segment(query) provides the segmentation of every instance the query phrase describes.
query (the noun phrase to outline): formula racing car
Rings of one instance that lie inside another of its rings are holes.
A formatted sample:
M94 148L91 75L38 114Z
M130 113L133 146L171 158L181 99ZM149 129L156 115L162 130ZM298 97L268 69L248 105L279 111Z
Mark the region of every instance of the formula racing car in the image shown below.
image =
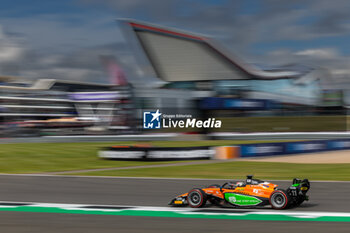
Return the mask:
M275 209L280 209L278 210L289 208L296 207L308 200L308 196L306 194L310 188L310 182L306 179L302 180L294 178L292 185L285 190L278 187L278 185L257 179L253 179L253 175L248 175L245 181L235 182L227 182L222 185L216 185L218 184L211 185L205 188L195 188L184 194L183 194L176 197L168 204L174 206L189 206L195 208L199 208L205 206L207 201L212 204L219 206L251 207L271 205Z

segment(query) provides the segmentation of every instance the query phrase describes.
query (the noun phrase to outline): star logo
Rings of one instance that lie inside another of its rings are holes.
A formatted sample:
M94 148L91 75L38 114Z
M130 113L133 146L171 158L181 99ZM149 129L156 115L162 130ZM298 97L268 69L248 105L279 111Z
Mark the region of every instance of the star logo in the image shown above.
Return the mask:
M161 117L162 113L159 112L159 108L156 112L143 112L143 128L146 129L157 129L161 128Z
M161 113L159 113L159 109L156 109L158 110L154 113L151 113L151 114L153 117L151 121L152 122L155 120L159 121L159 117L161 116Z

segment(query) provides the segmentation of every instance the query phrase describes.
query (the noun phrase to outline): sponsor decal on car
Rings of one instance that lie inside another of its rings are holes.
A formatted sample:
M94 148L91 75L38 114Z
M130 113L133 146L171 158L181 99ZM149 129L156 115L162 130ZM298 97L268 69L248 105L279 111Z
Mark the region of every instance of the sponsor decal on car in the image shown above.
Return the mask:
M252 196L248 196L234 193L225 193L225 200L232 204L233 204L241 206L257 205L262 202L261 200L257 198Z

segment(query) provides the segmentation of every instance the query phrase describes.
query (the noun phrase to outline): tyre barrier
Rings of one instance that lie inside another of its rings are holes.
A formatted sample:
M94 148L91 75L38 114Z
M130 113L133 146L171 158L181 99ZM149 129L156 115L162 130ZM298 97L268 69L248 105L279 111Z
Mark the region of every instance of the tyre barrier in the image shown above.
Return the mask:
M211 159L215 156L215 152L214 148L205 146L197 147L144 147L136 146L138 147L130 146L118 146L114 147L104 148L97 154L101 158L119 160L127 160L150 161L161 161L184 160L188 160Z

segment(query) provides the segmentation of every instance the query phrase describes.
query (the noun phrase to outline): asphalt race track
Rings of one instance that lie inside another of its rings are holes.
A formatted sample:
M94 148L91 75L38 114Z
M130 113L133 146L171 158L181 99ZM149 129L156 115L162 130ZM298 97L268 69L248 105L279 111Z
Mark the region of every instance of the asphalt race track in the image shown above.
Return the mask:
M0 232L115 232L317 232L349 232L350 222L314 222L292 221L268 221L191 218L180 218L136 216L126 216L83 214L26 212L8 211L0 211ZM0 175L0 201L5 202L59 203L66 204L111 205L121 205L166 207L171 198L178 194L186 192L195 187L224 182L223 180L191 180L157 179L101 178L38 176L20 176ZM350 182L311 182L310 201L295 209L288 211L313 212L350 212ZM291 182L274 182L286 186Z

